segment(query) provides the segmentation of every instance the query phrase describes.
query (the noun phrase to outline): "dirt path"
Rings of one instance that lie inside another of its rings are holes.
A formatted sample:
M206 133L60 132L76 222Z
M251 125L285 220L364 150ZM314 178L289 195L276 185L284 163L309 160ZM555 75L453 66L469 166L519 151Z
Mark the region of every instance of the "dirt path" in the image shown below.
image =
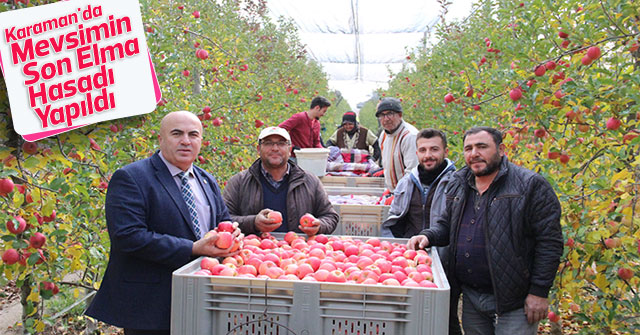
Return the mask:
M1 311L0 309L0 335L11 335L20 334L21 332L13 329L15 324L20 321L21 318L22 308L18 300L16 300L3 306Z

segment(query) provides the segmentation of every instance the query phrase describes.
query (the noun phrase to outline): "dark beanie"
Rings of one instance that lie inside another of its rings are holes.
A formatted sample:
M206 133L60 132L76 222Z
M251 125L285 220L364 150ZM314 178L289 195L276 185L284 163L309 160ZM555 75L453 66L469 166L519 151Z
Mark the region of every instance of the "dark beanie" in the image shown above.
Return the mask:
M344 113L342 119L342 123L346 122L357 123L356 119L356 115L354 112L350 111Z
M377 108L377 110L375 116L378 117L380 113L381 113L388 110L396 112L401 113L403 112L401 104L399 100L395 98L389 97L382 99Z

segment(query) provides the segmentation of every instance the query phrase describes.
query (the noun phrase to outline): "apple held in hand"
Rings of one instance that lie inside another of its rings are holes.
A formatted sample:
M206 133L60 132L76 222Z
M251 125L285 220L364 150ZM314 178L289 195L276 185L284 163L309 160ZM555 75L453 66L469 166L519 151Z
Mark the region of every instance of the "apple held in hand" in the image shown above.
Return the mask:
M217 231L222 232L227 232L231 233L234 232L235 229L231 221L223 221L219 223L217 227Z
M233 235L229 232L224 231L226 232L218 232L218 238L215 243L216 248L225 249L230 248L233 242Z
M271 222L273 223L281 223L282 221L282 215L280 212L276 211L272 211L267 214L267 218L273 221Z
M313 226L313 222L317 219L312 215L307 213L300 218L300 225L303 227L311 227Z

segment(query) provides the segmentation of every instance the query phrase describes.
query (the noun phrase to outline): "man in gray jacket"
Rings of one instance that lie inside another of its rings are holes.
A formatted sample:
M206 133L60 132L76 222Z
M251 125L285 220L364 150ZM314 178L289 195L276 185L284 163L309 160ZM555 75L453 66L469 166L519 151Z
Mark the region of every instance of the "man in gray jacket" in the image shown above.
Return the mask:
M314 175L305 171L289 160L291 152L291 140L287 131L279 127L266 127L260 134L257 148L260 158L255 161L248 170L241 171L229 180L224 190L223 197L233 221L237 221L242 232L246 234L259 234L263 232L286 232L290 231L303 232L310 236L318 234L330 234L335 230L339 217L329 200L319 179ZM312 214L316 219L308 226L299 225L300 219L304 214Z
M489 127L475 127L465 132L463 150L466 167L454 173L452 179L443 190L446 201L445 210L434 215L430 228L411 238L407 244L410 249L450 245L450 255L446 273L453 290L461 287L463 295L462 323L465 334L536 334L539 321L547 316L548 308L548 294L555 277L563 250L563 240L560 222L561 206L553 189L547 180L539 174L509 162L504 153L505 148L500 131Z
M442 131L431 128L420 130L416 137L416 152L419 164L401 179L396 187L388 218L381 227L383 237L409 238L429 227L431 208L439 184L448 182L451 172L455 171L455 165L447 158L448 152L446 135Z
M388 218L381 227L381 235L384 237L409 238L430 227L431 214L444 210L445 200L443 194L443 189L450 180L455 168L454 163L448 159L448 149L446 135L438 129L429 128L419 131L416 137L416 152L419 164L401 179L396 187ZM449 334L461 334L457 312L459 292L452 290L450 303ZM438 247L438 253L444 266L448 263L448 247Z

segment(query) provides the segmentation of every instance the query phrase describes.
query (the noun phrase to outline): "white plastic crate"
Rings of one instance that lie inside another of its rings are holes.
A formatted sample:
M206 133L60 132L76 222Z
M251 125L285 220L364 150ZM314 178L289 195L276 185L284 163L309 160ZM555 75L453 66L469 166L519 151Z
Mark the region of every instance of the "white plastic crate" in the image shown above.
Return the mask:
M359 177L337 176L326 175L320 178L324 186L341 187L353 187L376 188L385 188L384 178L378 177Z
M334 208L340 217L337 227L333 234L338 235L363 236L381 236L381 224L388 218L390 205L361 205L339 204L332 204ZM382 196L385 188L374 188L332 187L325 187L325 190L328 195L350 195L348 194Z
M329 149L323 148L302 148L294 151L296 158L298 166L303 169L317 176L324 176L326 173L326 169L329 152Z
M437 252L431 248L433 279L439 288L421 288L390 286L254 279L232 277L192 275L199 269L200 258L189 263L173 273L172 291L171 334L233 334L254 335L292 334L305 335L346 334L379 335L414 334L436 335L448 333L449 294L450 289ZM392 242L406 243L407 239L380 239ZM283 233L272 234L281 240ZM367 237L352 237L363 240Z

